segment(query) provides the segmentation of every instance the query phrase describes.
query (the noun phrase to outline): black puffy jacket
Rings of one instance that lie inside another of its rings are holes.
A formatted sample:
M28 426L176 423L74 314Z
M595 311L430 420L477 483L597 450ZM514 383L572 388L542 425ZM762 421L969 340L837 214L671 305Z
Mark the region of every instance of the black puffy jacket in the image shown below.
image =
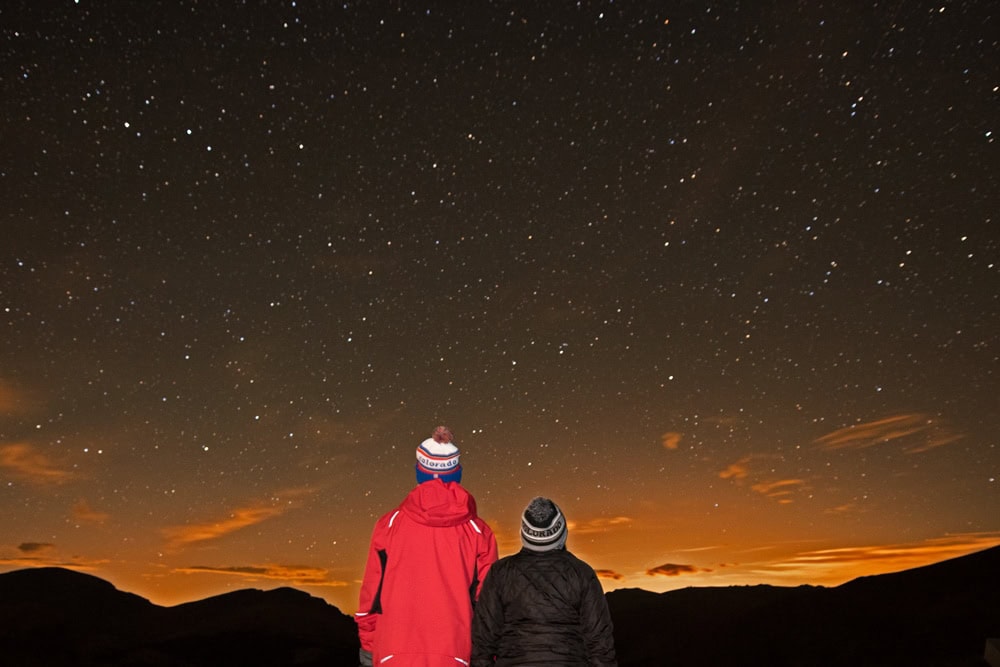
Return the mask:
M473 667L536 666L616 666L612 623L604 594L593 568L564 549L542 552L523 549L519 553L498 560L486 576L475 610L472 632L473 646L471 663Z

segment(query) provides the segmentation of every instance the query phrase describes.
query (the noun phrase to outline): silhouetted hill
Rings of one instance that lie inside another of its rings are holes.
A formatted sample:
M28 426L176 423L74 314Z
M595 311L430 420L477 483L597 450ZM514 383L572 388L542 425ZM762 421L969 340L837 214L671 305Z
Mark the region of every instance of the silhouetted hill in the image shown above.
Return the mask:
M1000 546L960 558L897 573L860 578L834 588L757 586L690 588L658 594L634 588L608 593L621 667L677 666L858 667L981 667L986 638L1000 636ZM45 666L151 667L356 665L358 644L353 620L322 600L295 589L242 590L173 607L161 607L92 576L58 568L39 568L0 574L0 664L20 667Z
M44 665L95 664L84 656L100 656L130 648L145 634L161 609L141 597L119 591L106 581L93 576L59 568L40 568L0 574L0 662L13 665Z
M217 667L221 665L272 666L284 665L309 666L351 665L357 662L358 641L353 620L322 600L288 587L270 591L243 590L169 608L157 606L138 596L123 592L97 577L59 568L38 568L0 574L0 664L20 667L105 666Z
M615 625L616 645L621 666L672 665L716 667L720 665L783 667L905 666L978 667L985 665L983 655L986 638L1000 636L1000 546L933 565L896 573L859 578L834 588L753 586L718 588L691 588L656 594L633 590L612 591L607 597Z
M169 638L159 648L172 655L196 656L205 665L353 665L357 663L358 643L356 627L352 617L343 614L323 600L293 588L280 588L271 591L241 590L171 608L175 616ZM240 647L239 658L234 653L234 647Z

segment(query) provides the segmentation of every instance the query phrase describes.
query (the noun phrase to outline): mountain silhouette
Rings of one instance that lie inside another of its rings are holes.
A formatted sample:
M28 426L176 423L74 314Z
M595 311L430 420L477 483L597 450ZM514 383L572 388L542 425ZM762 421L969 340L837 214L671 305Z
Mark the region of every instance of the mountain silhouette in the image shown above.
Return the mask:
M688 588L659 594L637 589L616 590L608 594L620 667L678 666L691 667L752 666L783 667L985 667L984 650L987 638L1000 636L1000 546L973 554L902 572L859 578L833 588L757 586ZM357 664L358 643L354 620L323 600L289 587L268 591L245 589L173 607L161 607L93 576L61 568L35 568L0 574L0 664L21 667L84 667L351 666Z
M73 665L83 667L195 667L244 666L251 667L356 665L359 644L353 619L322 600L288 587L269 591L246 589L172 607L160 607L136 595L119 591L109 583L94 576L60 568L36 568L0 574L0 664L21 667L57 667Z
M777 587L764 585L720 588L690 588L658 594L632 589L613 591L607 597L615 626L616 647L620 665L676 665L688 667L715 667L726 665L780 667L916 667L985 667L984 652L987 638L1000 636L1000 546L973 554L902 572L858 578L833 588L809 586Z

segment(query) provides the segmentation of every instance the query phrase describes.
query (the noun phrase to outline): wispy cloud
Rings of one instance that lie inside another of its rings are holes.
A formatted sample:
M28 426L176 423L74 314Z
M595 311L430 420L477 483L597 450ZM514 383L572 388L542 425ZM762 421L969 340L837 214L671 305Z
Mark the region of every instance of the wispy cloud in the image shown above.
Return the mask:
M702 572L710 572L713 570L701 568L688 564L682 564L666 563L647 570L646 573L647 576L662 576L673 577L688 574L696 574Z
M954 432L942 421L920 413L889 416L879 420L854 425L840 429L816 439L815 443L829 450L854 449L863 449L890 442L900 440L906 453L920 453L955 442L963 436Z
M171 526L162 529L163 535L167 538L168 548L177 548L204 541L217 539L236 531L262 522L273 517L283 514L290 507L286 505L272 506L265 506L261 505L235 509L226 516L216 520L211 520L195 524Z
M845 514L853 512L857 510L857 505L853 503L845 503L840 505L828 508L824 510L824 513L829 514Z
M678 449L683 436L681 433L675 432L665 432L661 437L662 446L668 450L674 450Z
M800 479L786 479L776 481L762 482L755 484L751 487L754 491L769 498L774 499L783 504L787 504L792 502L791 496L806 485L805 481Z
M102 523L108 519L109 515L106 513L97 511L91 508L88 502L84 499L80 499L72 506L72 515L75 520L88 523Z
M69 569L90 572L110 563L109 559L90 559L76 556L67 559L58 555L55 545L45 545L41 550L22 552L23 555L11 557L0 557L0 566L7 567L31 568L38 567L60 567ZM35 543L24 543L29 545Z
M32 484L39 485L61 484L73 478L74 473L58 465L49 457L38 451L35 447L27 443L20 442L0 445L0 467L9 471L15 476Z
M299 565L290 565L268 564L266 565L234 566L191 566L173 569L174 572L189 574L206 573L233 576L255 580L263 579L278 580L291 584L300 585L332 587L342 587L350 585L350 582L331 578L328 569Z
M747 477L749 473L749 464L751 457L747 456L731 464L717 474L722 479L743 479Z
M622 574L613 570L605 569L598 569L594 571L599 578L604 579L608 579L617 581L624 580L625 576Z
M897 571L949 559L994 546L1000 545L1000 532L952 535L916 543L903 543L880 545L865 545L852 547L805 551L781 560L757 565L755 569L762 572L789 573L798 572L812 577L821 572L837 571L850 572Z
M21 544L17 547L19 551L25 554L39 552L45 552L54 549L55 545L52 543L26 542Z
M688 553L693 552L701 552L715 550L719 549L721 545L706 545L704 546L692 547L680 549L677 549L678 552Z
M33 410L38 403L26 393L18 389L15 385L10 382L0 378L0 415L13 415L22 414Z
M810 551L799 555L795 561L803 563L852 563L904 559L914 557L923 558L929 556L940 559L982 548L987 548L1000 544L1000 534L973 534L947 537L914 544L873 545Z
M7 382L0 380L0 414L12 414L18 405L17 397L16 393L13 389Z
M794 493L806 487L806 481L801 479L780 479L778 480L763 480L754 482L750 488L757 493L783 504L792 503ZM739 484L751 477L752 472L750 463L754 456L745 456L718 472L719 479L731 479ZM759 479L760 475L755 475L753 477Z
M580 534L603 533L616 528L631 526L634 520L630 517L620 516L608 518L596 518L583 521L568 521L567 526L570 534Z
M250 504L230 511L224 517L196 523L170 526L161 529L161 533L167 540L167 549L174 549L201 542L221 538L231 533L281 515L301 505L302 499L315 493L317 488L307 486L279 489L270 494L268 501Z

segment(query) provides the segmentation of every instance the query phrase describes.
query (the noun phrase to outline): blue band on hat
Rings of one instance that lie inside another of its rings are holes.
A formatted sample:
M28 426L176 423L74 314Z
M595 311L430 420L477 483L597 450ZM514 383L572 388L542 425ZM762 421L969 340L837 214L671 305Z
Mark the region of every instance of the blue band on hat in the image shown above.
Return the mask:
M424 470L418 464L415 465L416 477L418 484L433 480L434 479L439 479L444 482L461 482L462 472L462 468L460 465L455 469L447 473L431 473Z

